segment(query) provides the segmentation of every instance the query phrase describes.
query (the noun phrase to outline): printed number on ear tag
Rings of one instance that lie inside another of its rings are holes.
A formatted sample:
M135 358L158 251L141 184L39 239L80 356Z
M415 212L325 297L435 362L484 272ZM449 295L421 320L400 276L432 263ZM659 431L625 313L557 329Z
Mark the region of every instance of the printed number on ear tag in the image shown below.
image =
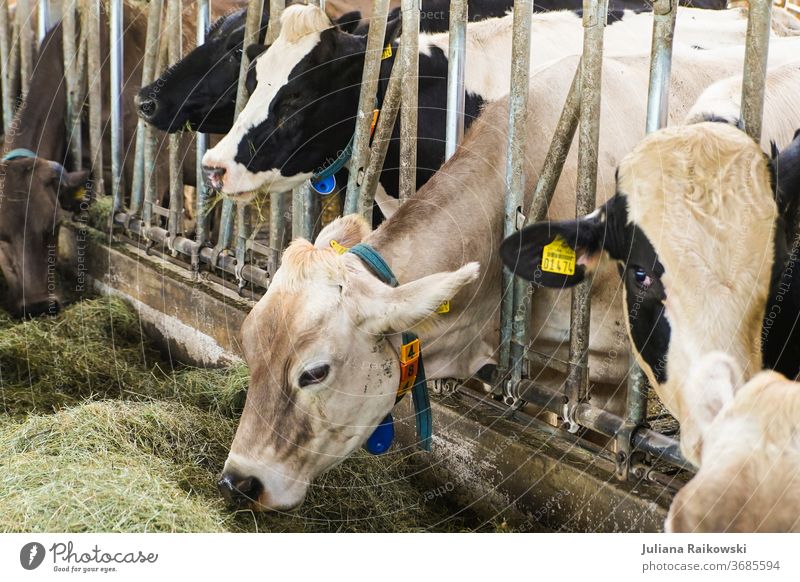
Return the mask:
M393 53L391 44L387 44L383 50L382 52L381 59L384 60L392 57Z
M558 237L549 244L543 247L542 258L542 270L548 272L565 275L574 275L576 263L576 252L560 237Z

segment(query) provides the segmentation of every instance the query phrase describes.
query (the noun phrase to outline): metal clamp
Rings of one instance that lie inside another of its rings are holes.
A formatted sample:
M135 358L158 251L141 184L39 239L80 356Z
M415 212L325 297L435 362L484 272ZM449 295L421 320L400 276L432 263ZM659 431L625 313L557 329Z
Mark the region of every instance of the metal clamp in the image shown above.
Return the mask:
M628 481L631 475L637 478L641 478L644 474L642 470L642 463L645 457L644 452L635 450L633 446L633 437L636 431L643 427L640 424L626 420L618 432L616 437L618 449L615 459L615 475L619 481Z

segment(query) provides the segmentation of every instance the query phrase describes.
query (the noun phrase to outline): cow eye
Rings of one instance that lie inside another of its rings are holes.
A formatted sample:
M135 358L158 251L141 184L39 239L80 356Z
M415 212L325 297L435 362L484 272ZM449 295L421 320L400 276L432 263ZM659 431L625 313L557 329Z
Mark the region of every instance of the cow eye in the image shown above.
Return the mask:
M634 267L634 279L638 285L645 289L649 288L652 283L652 279L643 268L639 267Z
M326 364L320 365L304 370L300 376L298 383L301 388L322 382L329 375L330 366Z

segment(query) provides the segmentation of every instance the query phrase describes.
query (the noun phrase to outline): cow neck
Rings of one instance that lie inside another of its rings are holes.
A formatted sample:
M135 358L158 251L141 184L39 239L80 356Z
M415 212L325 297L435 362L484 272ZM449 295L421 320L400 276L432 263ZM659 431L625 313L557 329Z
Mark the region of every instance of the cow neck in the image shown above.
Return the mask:
M41 53L35 64L30 82L30 87L14 117L15 131L4 141L4 152L22 148L32 150L39 158L63 162L66 155L66 132L65 128L66 108L66 94L64 83L62 28L59 23L48 35L43 42ZM47 102L48 108L45 112L36 106L36 102Z

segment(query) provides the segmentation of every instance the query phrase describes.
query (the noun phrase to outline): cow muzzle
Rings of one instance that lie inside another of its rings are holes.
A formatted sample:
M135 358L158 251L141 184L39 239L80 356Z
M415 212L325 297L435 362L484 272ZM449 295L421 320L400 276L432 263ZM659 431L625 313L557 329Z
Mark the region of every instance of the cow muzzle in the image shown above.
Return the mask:
M159 105L155 99L147 97L141 98L137 95L135 98L135 103L139 116L146 121L150 121L156 114Z
M203 166L203 170L208 186L216 190L222 190L224 183L224 177L226 173L226 169L225 168L209 166Z
M250 476L248 477L242 477L234 473L223 473L218 483L218 488L221 494L229 504L239 509L250 508L259 504L259 499L264 490L262 483L258 478Z

